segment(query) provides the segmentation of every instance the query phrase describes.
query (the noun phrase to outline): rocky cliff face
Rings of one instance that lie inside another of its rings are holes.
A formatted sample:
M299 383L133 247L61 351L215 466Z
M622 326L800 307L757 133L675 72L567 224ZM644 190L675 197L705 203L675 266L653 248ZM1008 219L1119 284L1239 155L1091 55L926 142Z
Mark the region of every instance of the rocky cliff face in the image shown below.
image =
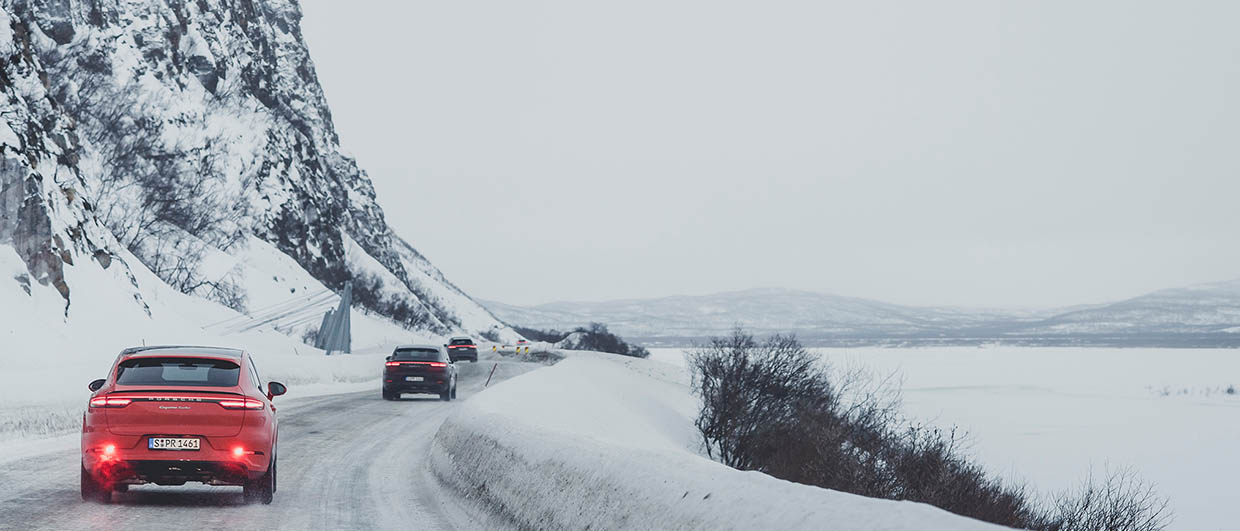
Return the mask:
M73 121L49 94L48 75L34 50L31 29L23 21L13 18L7 10L0 10L0 131L0 244L9 245L26 264L29 272L14 279L29 293L32 282L56 288L68 305L72 291L65 279L65 268L85 261L106 269L113 266L117 243L94 215L94 205L86 199L86 184L78 165L81 148Z
M19 110L3 114L13 135L0 134L0 142L15 136L19 145L5 148L3 220L0 234L22 248L21 254L39 281L56 282L56 259L66 247L78 246L89 256L112 245L128 250L163 280L184 292L211 298L241 311L246 307L245 283L238 270L219 272L203 266L207 255L233 252L252 235L275 246L328 287L338 288L353 280L359 301L411 328L441 333L462 329L483 330L503 326L465 296L387 226L370 181L357 162L341 153L330 112L299 29L301 11L295 0L0 0L8 21L0 37L5 58L5 107ZM37 211L67 202L68 218L93 227L71 242L41 221L49 217ZM22 183L22 192L10 191L9 181ZM54 190L66 197L49 200Z

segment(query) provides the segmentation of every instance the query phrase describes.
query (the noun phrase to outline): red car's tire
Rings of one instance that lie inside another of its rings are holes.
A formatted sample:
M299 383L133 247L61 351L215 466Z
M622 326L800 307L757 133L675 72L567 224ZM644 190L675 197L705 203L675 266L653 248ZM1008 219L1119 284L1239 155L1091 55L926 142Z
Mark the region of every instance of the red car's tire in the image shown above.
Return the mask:
M81 468L81 485L80 483L81 496L84 501L100 503L110 503L112 496L112 486L100 484L86 469L84 465Z
M273 455L272 461L266 473L261 477L251 482L247 482L243 487L244 496L247 502L254 503L270 504L273 500L276 485L277 463L276 455Z

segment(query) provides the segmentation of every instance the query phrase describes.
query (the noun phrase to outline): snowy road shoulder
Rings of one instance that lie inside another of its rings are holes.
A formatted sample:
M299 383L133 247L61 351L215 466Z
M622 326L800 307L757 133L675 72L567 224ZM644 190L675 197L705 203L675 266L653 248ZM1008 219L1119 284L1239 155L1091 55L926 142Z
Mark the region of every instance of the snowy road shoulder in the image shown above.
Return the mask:
M431 470L462 496L524 527L549 529L586 528L732 529L749 528L869 530L1001 529L921 504L872 499L783 481L759 473L736 471L699 455L692 421L696 407L683 369L645 360L579 353L554 366L517 377L476 396L440 427L431 447Z

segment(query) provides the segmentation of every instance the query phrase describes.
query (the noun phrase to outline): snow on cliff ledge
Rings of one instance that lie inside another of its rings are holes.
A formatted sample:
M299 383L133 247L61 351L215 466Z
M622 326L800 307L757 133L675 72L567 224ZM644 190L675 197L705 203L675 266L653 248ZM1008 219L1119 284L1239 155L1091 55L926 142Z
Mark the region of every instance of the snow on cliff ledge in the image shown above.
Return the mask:
M697 407L684 371L659 362L586 353L574 353L560 364L514 378L470 399L436 434L431 457L435 474L465 497L525 527L545 529L817 529L850 530L938 530L1003 529L922 504L874 499L784 481L759 473L734 470L700 455L692 421Z

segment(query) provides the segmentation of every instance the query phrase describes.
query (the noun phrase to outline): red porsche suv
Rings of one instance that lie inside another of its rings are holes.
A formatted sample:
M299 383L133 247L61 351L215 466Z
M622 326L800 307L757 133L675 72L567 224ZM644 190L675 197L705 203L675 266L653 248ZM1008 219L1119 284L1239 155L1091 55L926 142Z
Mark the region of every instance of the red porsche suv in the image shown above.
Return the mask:
M107 378L90 382L89 389L93 392L84 415L81 445L81 496L86 501L110 502L113 492L124 492L133 484L182 485L188 482L243 486L246 501L271 503L276 488L278 424L272 399L286 392L285 386L277 382L267 383L265 390L250 354L240 350L209 347L161 346L124 349L117 358Z

